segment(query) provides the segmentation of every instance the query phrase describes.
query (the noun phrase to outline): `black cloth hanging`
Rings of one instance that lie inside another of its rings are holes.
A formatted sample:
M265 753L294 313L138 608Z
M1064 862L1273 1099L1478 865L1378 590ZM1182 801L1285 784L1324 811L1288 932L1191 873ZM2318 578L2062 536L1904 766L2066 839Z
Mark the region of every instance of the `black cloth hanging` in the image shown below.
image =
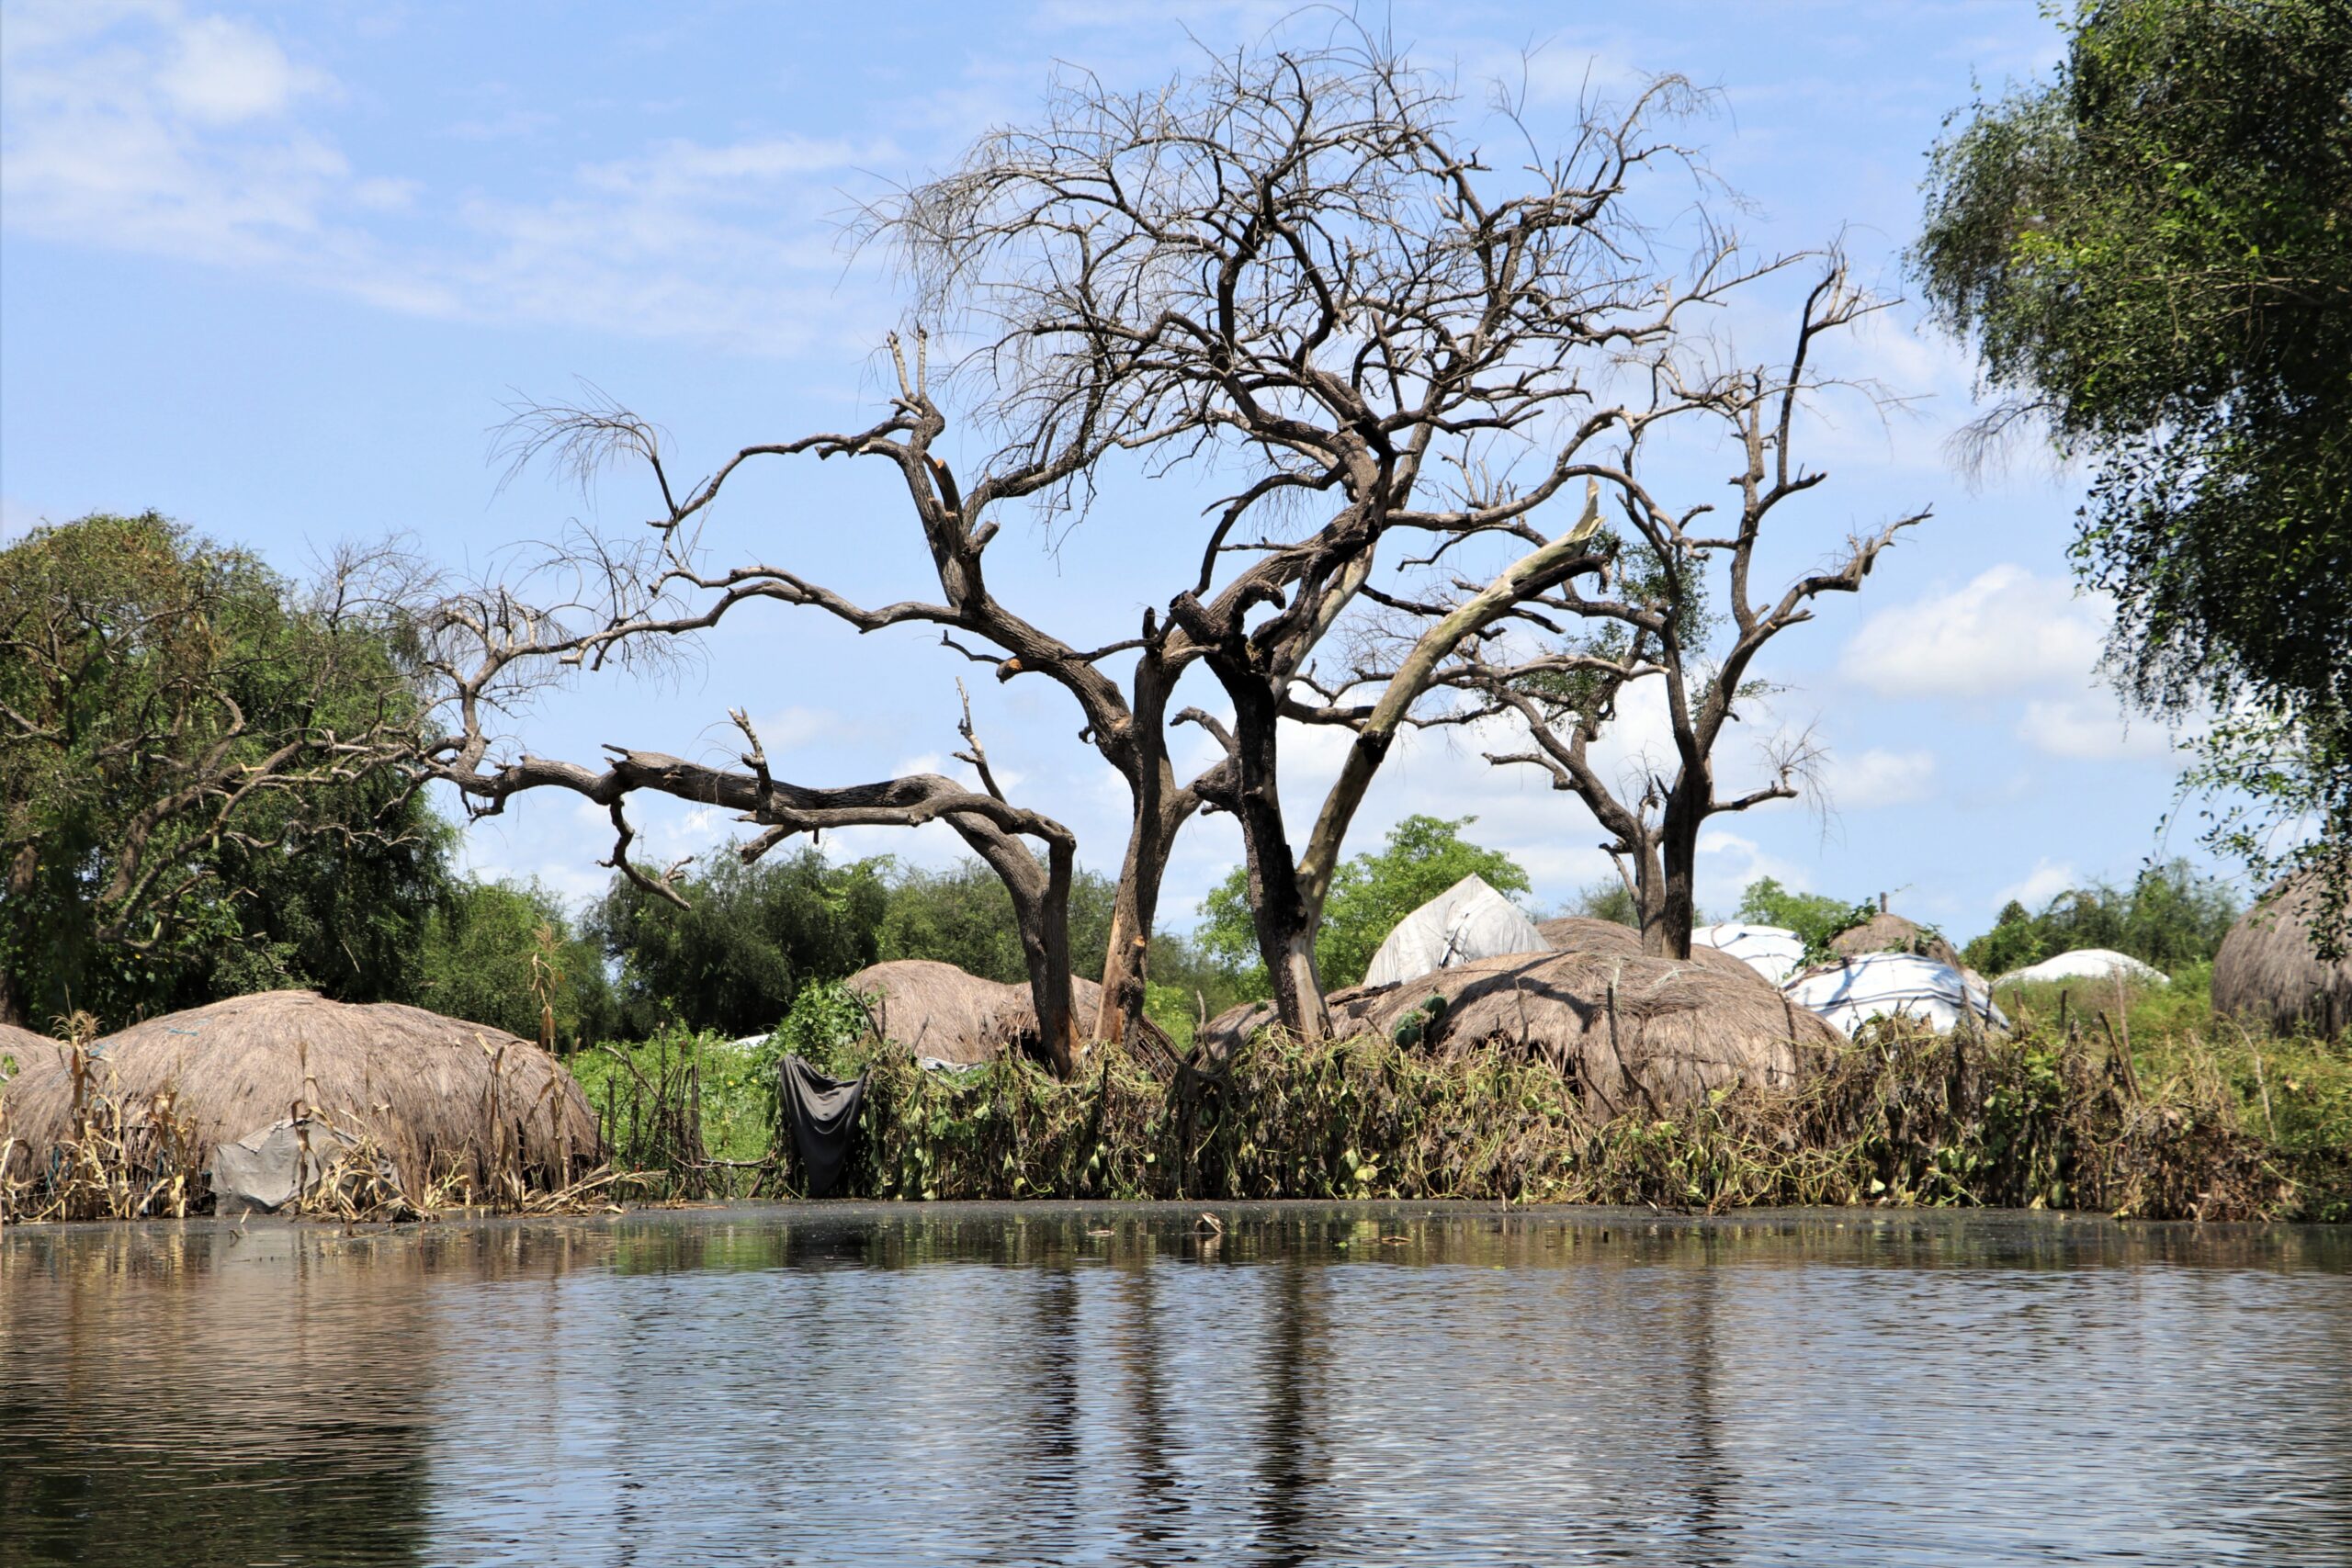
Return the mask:
M806 1173L806 1193L812 1198L828 1197L838 1184L851 1151L868 1075L861 1074L855 1080L837 1080L818 1072L797 1055L786 1055L779 1065L779 1099L791 1129L795 1149Z

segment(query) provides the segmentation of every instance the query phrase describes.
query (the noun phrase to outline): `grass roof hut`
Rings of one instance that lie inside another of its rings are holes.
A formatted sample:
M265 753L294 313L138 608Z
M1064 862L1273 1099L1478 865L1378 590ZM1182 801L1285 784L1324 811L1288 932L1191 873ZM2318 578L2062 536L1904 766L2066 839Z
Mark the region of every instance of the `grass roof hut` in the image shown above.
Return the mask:
M1563 952L1620 955L1641 955L1640 933L1632 927L1593 917L1566 916L1538 923L1537 930L1554 948ZM1694 941L1690 962L1736 978L1765 978L1753 966L1732 954Z
M1628 953L1580 952L1512 955L1473 961L1394 987L1349 988L1328 997L1336 1032L1415 1035L1419 1049L1457 1054L1496 1043L1548 1061L1569 1078L1588 1110L1603 1116L1692 1104L1718 1087L1791 1084L1813 1070L1846 1037L1820 1017L1790 1002L1743 964L1738 972ZM1224 1014L1201 1032L1204 1044L1237 1043L1272 1015L1264 1003ZM1445 1004L1432 1014L1431 997Z
M1856 957L1877 953L1907 953L1926 957L1959 971L1966 968L1961 954L1949 942L1910 920L1887 910L1885 896L1881 895L1879 912L1869 919L1833 937L1827 946L1839 957Z
M987 1062L1008 1049L1035 1054L1040 1044L1040 1029L1029 986L987 980L942 961L910 959L876 964L849 977L846 986L864 998L881 1037L909 1049L920 1060L968 1066ZM1082 1030L1090 1027L1100 1007L1102 991L1097 983L1075 976L1071 982L1073 1010Z
M2283 1033L2306 1025L2330 1038L2352 1029L2352 954L2330 965L2318 958L2309 927L2324 890L2322 870L2312 867L2275 883L2229 932L2216 953L2211 978L2211 999L2215 1011L2266 1023Z
M218 1145L241 1139L288 1119L296 1110L371 1141L392 1164L401 1187L414 1201L450 1176L469 1179L480 1195L504 1169L534 1186L563 1185L602 1158L598 1122L582 1089L560 1062L535 1044L500 1031L398 1004L344 1004L301 989L240 997L138 1023L97 1042L86 1065L86 1089L126 1107L127 1120L150 1117L162 1099L193 1141L188 1166L200 1174ZM38 1168L50 1150L74 1133L74 1075L68 1063L55 1059L12 1080L5 1097L11 1134L25 1140Z
M0 1023L0 1084L4 1084L13 1076L61 1059L67 1049L62 1043L19 1026ZM16 1065L12 1069L7 1064L11 1058Z

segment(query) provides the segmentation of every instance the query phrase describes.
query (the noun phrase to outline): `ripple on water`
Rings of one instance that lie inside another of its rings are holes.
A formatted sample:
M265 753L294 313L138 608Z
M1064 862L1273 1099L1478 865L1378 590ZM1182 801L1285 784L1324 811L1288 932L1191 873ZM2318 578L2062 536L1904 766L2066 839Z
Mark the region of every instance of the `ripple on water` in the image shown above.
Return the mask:
M2352 1563L2352 1236L2321 1231L2128 1227L2048 1216L1769 1215L1699 1223L1577 1211L1499 1213L1422 1206L1229 1209L1223 1238L1195 1235L1193 1208L783 1208L343 1235L286 1225L63 1228L0 1237L0 1563L383 1563L1029 1562Z

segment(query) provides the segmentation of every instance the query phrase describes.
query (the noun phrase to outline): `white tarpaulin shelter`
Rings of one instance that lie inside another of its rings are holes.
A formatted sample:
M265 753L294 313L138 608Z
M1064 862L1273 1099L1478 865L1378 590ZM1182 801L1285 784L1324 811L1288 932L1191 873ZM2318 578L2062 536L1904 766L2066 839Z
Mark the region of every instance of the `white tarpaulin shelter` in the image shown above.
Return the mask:
M2103 949L2073 950L2003 976L1995 984L2033 983L2082 979L2105 979L2116 977L2168 986L2170 978L2154 967L2122 953Z
M1858 955L1804 972L1781 987L1792 999L1850 1033L1870 1018L1894 1016L1924 1021L1940 1033L1952 1030L1964 1013L2005 1031L2008 1021L1993 1006L1988 989L1953 967L1916 954L1879 953Z
M1741 959L1776 986L1784 985L1803 965L1804 949L1803 941L1792 931L1770 926L1725 923L1699 928L1692 932L1693 943L1705 944Z
M1376 950L1363 981L1369 987L1402 982L1476 959L1548 951L1552 948L1528 916L1474 874L1404 918Z

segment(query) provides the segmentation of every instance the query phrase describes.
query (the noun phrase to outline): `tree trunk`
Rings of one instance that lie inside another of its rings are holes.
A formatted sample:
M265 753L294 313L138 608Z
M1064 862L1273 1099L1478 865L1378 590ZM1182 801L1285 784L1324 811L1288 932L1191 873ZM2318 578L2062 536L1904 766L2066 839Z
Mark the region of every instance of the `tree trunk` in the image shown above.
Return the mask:
M1317 920L1303 891L1277 796L1279 708L1263 677L1245 671L1241 680L1225 682L1236 704L1235 740L1236 812L1243 831L1249 890L1261 955L1271 979L1279 1021L1304 1040L1317 1043L1329 1036L1329 1023L1313 953Z
M1654 880L1655 895L1643 898L1643 949L1645 954L1684 961L1690 959L1695 919L1694 893L1696 841L1705 812L1687 787L1689 769L1685 770L1686 784L1670 794L1654 847L1644 854L1644 874Z
M1039 1045L1056 1076L1066 1079L1073 1074L1082 1046L1071 998L1068 910L1075 852L1074 841L1066 836L1047 840L1046 864L1041 868L1025 843L982 820L950 815L947 821L997 873L1012 897L1035 1010L1039 1021Z
M1094 1038L1111 1042L1123 1041L1143 1018L1147 991L1146 965L1163 876L1178 832L1200 804L1197 795L1176 782L1168 750L1166 707L1177 673L1148 651L1134 674L1131 725L1124 768L1131 792L1131 829L1114 900L1112 927L1105 958L1101 1009L1092 1022Z

